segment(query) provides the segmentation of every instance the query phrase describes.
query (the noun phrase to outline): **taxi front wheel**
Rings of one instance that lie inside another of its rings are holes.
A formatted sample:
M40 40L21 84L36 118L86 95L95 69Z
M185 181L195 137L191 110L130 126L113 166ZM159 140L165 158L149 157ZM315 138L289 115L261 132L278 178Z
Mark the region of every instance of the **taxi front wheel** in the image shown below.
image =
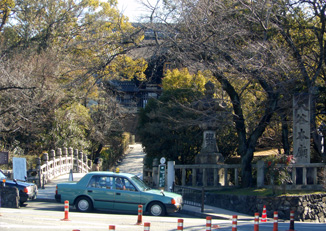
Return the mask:
M165 208L163 204L158 202L152 202L149 207L149 211L152 216L164 216L166 213Z
M89 198L85 197L81 197L77 199L76 203L76 207L78 211L83 212L90 212L92 209L92 205L93 207L91 200Z

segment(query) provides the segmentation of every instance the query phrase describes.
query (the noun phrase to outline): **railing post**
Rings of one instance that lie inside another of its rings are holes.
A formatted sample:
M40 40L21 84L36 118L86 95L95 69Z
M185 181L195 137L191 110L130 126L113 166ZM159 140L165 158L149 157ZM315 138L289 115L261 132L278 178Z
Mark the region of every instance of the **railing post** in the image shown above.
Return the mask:
M235 186L239 186L239 179L238 172L238 168L234 168L234 172L235 180L234 178L235 184Z
M78 171L76 172L82 173L83 171L83 152L81 151L79 151L78 158L80 160L80 164L78 160Z
M62 153L63 162L64 166L64 172L67 173L68 171L68 162L67 158L68 154L68 149L65 147L64 146Z
M44 153L43 156L43 160L46 166L45 168L45 172L43 172L42 181L43 179L43 183L42 185L44 186L46 182L45 181L45 177L44 175L46 175L47 180L49 177L49 168L48 159L49 161L48 153Z
M228 177L228 168L224 168L224 186L229 186Z
M303 180L302 178L303 182L303 185L306 186L307 184L307 168L305 167L303 167L303 175L302 173Z
M205 168L203 168L203 177L202 175L203 186L206 187L207 185L207 169Z
M36 167L38 174L39 179L38 180L38 186L39 188L42 187L42 174L43 176L41 169L41 158L37 157L36 159L36 163L37 165Z
M184 168L182 168L182 186L185 186L186 184L186 169Z
M317 185L318 181L317 180L317 167L314 167L313 170L313 184L316 185Z
M78 149L74 149L74 155L73 153L74 157L74 168L73 168L75 172L78 172Z
M196 168L192 168L192 185L193 187L196 186L197 178L197 173Z
M87 165L88 161L87 159L88 159L86 154L83 154L83 164L84 162L83 167L83 173L87 173L88 171Z
M296 185L296 168L297 167L293 166L292 171L292 181L293 185Z
M55 152L52 148L52 150L50 150L50 154L49 158L50 156L50 161L52 161L52 169L51 167L50 172L52 172L51 177L55 177L56 175L56 171L55 173L56 168L55 157Z
M70 164L68 171L69 172L71 171L69 170L74 168L74 164L73 153L74 152L72 147L70 147L68 148L68 152L69 166Z
M213 176L214 180L213 184L215 188L216 187L218 186L218 180L219 178L218 173L218 169L216 168L214 168L213 171L214 178Z
M61 148L57 148L56 153L56 155L59 159L59 164L58 162L59 167L58 171L59 175L62 175L63 174L62 167L63 169L62 160L62 150Z

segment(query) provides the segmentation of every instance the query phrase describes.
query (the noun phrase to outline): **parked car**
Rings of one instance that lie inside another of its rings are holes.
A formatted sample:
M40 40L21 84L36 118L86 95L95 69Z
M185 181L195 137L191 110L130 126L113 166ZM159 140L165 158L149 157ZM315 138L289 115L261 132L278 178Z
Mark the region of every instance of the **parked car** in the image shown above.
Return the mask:
M59 202L63 203L64 201L68 200L70 205L74 205L78 211L84 212L88 212L94 209L100 209L122 211L138 211L138 205L143 205L143 209L144 213L147 212L154 216L161 216L170 213L176 212L182 209L183 201L182 196L179 194L152 189L145 184L141 179L134 175L125 173L103 172L90 172L83 177L79 182L58 183L55 198Z
M5 187L14 187L18 189L19 193L20 201L19 201L21 206L22 205L29 200L33 200L36 199L38 191L38 186L33 183L25 182L17 180L11 180L7 179L7 178L1 170L0 171L0 175L1 185L5 184Z

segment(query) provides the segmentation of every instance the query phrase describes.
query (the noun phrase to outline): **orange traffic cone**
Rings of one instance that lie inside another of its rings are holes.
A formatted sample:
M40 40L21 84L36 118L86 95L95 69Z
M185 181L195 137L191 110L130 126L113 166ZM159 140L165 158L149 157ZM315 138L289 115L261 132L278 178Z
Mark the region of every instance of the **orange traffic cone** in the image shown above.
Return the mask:
M264 204L263 211L261 221L262 222L267 222L266 206Z

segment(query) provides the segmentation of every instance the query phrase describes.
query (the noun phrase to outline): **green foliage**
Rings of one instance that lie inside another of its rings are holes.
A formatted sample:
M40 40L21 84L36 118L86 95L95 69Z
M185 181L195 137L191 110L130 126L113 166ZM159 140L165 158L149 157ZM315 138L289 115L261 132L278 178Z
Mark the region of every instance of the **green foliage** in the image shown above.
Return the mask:
M25 154L30 152L37 153L57 147L70 146L97 155L103 146L120 139L122 126L120 121L122 109L114 99L111 89L106 91L105 87L100 84L102 79L144 80L144 71L147 67L146 61L142 59L134 60L124 54L139 44L143 37L137 34L135 30L125 17L118 11L116 0L105 1L95 0L50 0L46 1L38 0L19 0L13 1L8 0L0 2L0 48L1 58L0 73L5 79L0 84L0 113L2 117L0 124L0 144L6 150L12 151L17 147L21 148ZM85 108L90 100L95 104L91 109ZM6 17L11 10L10 17ZM118 147L121 154L119 143Z
M202 139L202 131L196 126L191 126L191 124L183 124L184 120L194 118L194 115L186 110L181 106L180 102L189 102L197 94L190 90L180 90L164 92L163 96L158 100L150 99L144 110L140 111L138 130L138 135L142 143L149 158L157 157L159 158L163 156L169 160L173 160L179 163L185 164L193 163L195 155L199 152L198 146L200 147Z
M56 110L55 115L54 124L52 129L49 134L49 140L53 143L53 147L77 147L81 150L86 150L91 145L87 137L89 130L90 123L92 122L89 113L89 109L88 109L80 104L75 103L69 106L60 108L61 109Z
M168 70L164 77L162 82L163 86L163 89L167 90L184 88L185 89L192 89L197 91L204 92L205 88L205 83L207 82L207 78L206 76L210 73L203 73L199 71L198 73L194 74L190 74L187 68L185 68L181 70L176 69L170 70Z

